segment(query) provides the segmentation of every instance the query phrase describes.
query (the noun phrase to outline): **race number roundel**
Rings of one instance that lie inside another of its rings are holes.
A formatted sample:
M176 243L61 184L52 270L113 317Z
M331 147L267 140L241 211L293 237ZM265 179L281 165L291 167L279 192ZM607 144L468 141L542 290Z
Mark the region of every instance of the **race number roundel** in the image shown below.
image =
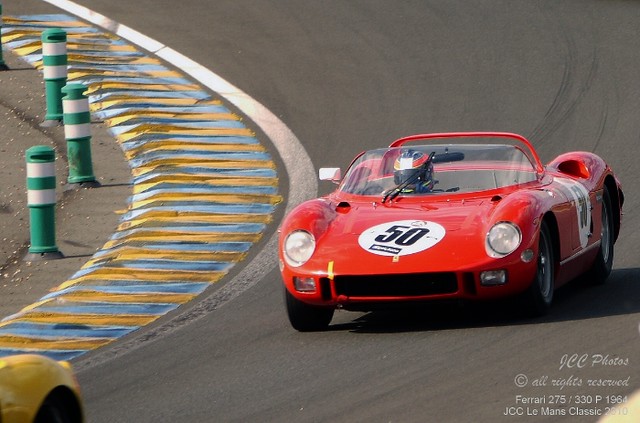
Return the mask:
M558 182L566 188L573 203L577 214L577 227L581 248L585 248L588 244L589 237L591 232L591 205L588 190L579 182L563 178L556 178L557 183Z
M434 222L418 220L401 220L382 224L374 226L364 231L359 237L358 241L360 246L364 249L374 254L386 256L402 256L417 253L429 249L442 240L445 235L445 231L444 227Z

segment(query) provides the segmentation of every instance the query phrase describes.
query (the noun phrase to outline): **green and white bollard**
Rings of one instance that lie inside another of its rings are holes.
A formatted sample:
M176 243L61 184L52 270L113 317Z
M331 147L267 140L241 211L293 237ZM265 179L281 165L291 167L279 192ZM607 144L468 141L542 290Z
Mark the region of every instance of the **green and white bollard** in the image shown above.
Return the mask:
M2 44L2 38L1 31L3 22L2 7L2 3L0 3L0 70L6 70L9 68L8 67L4 61L3 57Z
M24 260L31 261L54 259L63 257L56 244L55 214L56 200L55 153L51 147L39 145L29 148L26 152L28 206L30 213L30 224L31 244Z
M68 61L67 52L67 36L64 30L56 28L44 30L41 36L42 44L43 64L46 98L46 111L45 120L41 126L56 126L63 120L62 97L61 89L66 85L67 77L67 65Z
M91 187L99 185L94 175L93 170L91 150L91 120L88 97L84 93L87 89L83 84L75 83L66 85L62 89L63 117L65 138L67 145L67 154L69 166L69 173L67 182L70 184L80 184L84 187Z

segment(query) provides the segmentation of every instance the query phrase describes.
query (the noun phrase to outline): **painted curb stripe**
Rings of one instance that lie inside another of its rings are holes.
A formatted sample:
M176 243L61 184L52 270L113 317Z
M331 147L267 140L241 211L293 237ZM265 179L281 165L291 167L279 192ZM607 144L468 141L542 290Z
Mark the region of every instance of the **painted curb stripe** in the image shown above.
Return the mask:
M17 314L12 315L8 321L19 321L67 325L72 324L78 325L101 326L122 325L135 327L138 328L154 321L160 316L154 315L142 315L110 314L102 315L74 313L57 313L41 311L23 311ZM48 354L45 350L42 354Z
M72 350L66 350L62 351L51 348L46 350L46 355L51 358L55 360L62 361L60 360L67 361L72 359L87 352L86 350L80 350L76 351ZM5 348L0 348L0 357L5 356L28 353L43 354L42 350L31 350L31 349L22 347L17 349Z
M126 335L135 329L135 327L117 326L90 327L79 325L65 325L62 329L59 324L42 324L38 323L34 324L17 321L2 326L5 333L20 336L33 336L56 337L63 333L65 337L82 338L115 338Z
M39 301L0 321L0 356L20 352L37 352L58 359L72 359L150 323L200 294L209 286L221 280L260 238L281 200L275 164L252 130L220 100L182 74L116 36L104 33L71 17L61 14L12 17L5 20L3 44L40 70L60 76L64 67L69 82L84 83L89 101L82 105L69 101L64 113L91 113L106 123L130 165L132 194L121 214L117 230L104 245L82 268ZM43 56L40 37L42 30L52 27L66 29L68 66L60 66L59 73L42 65L50 60ZM70 126L66 139L90 136L90 125L85 122Z

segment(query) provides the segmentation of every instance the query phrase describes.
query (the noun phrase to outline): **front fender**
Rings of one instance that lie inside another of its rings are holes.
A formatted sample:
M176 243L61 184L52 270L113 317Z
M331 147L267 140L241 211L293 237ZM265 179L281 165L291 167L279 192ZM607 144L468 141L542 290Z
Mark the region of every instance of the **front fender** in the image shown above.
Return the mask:
M325 199L313 199L305 202L299 205L288 214L283 221L280 227L280 236L281 242L291 232L295 230L305 230L309 232L314 236L316 240L320 239L327 229L337 213L335 208L329 200Z
M517 192L503 198L495 208L488 223L487 231L495 224L502 221L507 221L515 223L520 228L522 235L522 241L521 248L530 248L536 239L542 218L551 205L548 204L550 196L546 191L537 189Z

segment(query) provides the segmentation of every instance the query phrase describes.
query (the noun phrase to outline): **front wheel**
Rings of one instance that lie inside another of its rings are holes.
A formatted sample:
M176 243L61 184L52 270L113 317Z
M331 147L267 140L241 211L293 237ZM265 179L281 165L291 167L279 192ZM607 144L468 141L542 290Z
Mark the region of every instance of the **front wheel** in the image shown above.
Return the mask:
M68 403L64 401L63 397L54 392L44 400L44 401L34 419L34 423L73 423L82 421L77 411L77 410Z
M539 235L537 264L536 275L531 285L525 293L525 304L531 315L536 316L544 315L550 308L553 297L555 285L554 278L555 267L554 262L553 246L549 229L546 223L542 222Z
M326 330L334 314L334 308L313 306L305 303L297 299L284 287L286 309L289 320L293 328L302 332L317 331Z

